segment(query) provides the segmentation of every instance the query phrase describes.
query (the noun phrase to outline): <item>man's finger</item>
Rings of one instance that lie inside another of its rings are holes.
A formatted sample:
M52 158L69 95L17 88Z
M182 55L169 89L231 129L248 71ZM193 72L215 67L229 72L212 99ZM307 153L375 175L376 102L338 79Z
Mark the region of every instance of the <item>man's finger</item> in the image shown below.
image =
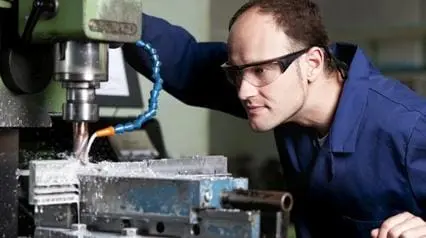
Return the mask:
M373 229L371 232L371 237L373 238L377 238L379 233L379 228L375 228L377 229Z
M390 229L388 233L387 238L398 238L405 232L410 230L414 228L420 227L420 226L424 225L424 221L421 218L417 217L413 217L413 218L405 220L405 221L396 225L392 228Z
M388 233L390 229L391 229L395 226L403 222L408 219L410 219L414 217L415 216L410 213L406 212L404 212L389 218L384 222L383 223L380 228L378 238L387 238Z
M420 237L426 237L426 225L424 224L422 225L403 232L399 238L403 238Z

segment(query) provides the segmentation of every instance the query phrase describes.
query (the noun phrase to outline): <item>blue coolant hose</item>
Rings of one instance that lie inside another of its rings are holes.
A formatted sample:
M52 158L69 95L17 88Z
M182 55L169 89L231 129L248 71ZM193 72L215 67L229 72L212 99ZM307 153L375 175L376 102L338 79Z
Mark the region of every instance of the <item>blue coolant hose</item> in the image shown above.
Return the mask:
M161 63L158 56L157 52L151 45L140 40L136 44L137 46L142 48L148 52L150 56L152 63L152 76L154 83L153 88L150 93L150 97L148 103L148 110L144 113L138 116L136 120L132 122L130 122L123 124L119 124L114 127L115 134L121 134L126 132L130 132L141 127L145 122L151 119L156 116L157 111L158 107L158 100L160 92L162 88L163 81L160 74L160 69Z

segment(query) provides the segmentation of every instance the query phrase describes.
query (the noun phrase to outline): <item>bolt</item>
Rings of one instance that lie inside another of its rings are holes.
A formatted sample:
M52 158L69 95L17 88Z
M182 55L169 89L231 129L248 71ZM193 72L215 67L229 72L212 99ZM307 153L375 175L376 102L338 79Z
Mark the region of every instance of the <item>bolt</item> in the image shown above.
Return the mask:
M209 202L212 198L213 197L209 190L207 190L206 192L205 190L204 196L204 200L207 202Z
M138 229L136 228L123 228L121 234L125 236L136 236L137 234Z

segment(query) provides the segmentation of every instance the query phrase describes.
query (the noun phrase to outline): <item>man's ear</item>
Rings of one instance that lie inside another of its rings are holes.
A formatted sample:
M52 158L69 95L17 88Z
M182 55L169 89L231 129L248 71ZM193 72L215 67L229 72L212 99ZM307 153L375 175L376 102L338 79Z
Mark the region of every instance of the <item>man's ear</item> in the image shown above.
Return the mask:
M305 54L306 64L306 68L307 72L306 74L308 82L311 83L315 81L324 69L325 55L323 50L319 47L313 47Z

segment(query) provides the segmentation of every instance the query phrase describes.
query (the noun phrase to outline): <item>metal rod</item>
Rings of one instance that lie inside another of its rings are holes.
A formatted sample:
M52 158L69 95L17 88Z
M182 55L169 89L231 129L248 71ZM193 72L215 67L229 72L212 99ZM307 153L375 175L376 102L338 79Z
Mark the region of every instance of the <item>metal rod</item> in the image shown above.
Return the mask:
M291 194L287 192L266 191L258 190L233 190L235 191L226 192L222 193L222 204L225 206L230 206L237 209L246 210L251 210L270 211L277 212L279 211L288 212L292 209L293 203L293 198Z
M86 122L73 122L73 152L76 153L80 150L85 148L82 147L85 146L85 142L87 143L89 136L88 123ZM79 154L76 154L76 156L79 156Z

